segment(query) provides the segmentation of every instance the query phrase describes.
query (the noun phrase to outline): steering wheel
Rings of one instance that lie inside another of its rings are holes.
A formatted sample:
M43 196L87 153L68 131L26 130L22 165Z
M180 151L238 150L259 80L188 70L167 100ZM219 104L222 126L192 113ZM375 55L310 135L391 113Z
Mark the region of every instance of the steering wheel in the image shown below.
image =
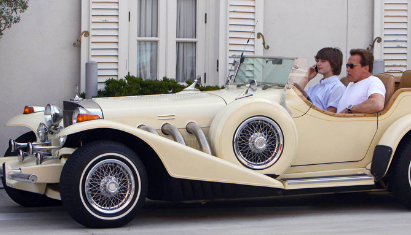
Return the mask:
M302 94L305 98L311 102L312 102L312 101L308 95L308 94L298 83L294 83L294 85Z

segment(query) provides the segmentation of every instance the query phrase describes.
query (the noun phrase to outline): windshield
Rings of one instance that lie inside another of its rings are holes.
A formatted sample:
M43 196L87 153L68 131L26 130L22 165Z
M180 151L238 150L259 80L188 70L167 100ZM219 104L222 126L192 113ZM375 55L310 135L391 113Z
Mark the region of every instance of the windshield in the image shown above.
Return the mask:
M294 82L298 82L302 79L301 75L303 76L307 70L306 64L304 59L294 58L267 58L245 57L238 70L233 83L238 84L248 83L250 78L256 80L258 84L262 84L273 85L283 87L290 81Z

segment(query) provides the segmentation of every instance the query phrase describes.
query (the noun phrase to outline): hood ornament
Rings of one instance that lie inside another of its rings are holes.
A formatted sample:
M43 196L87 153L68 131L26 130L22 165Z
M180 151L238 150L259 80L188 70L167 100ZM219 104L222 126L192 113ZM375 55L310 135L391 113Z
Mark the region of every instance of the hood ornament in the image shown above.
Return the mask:
M76 85L74 90L75 92L75 97L70 99L70 101L79 102L83 100L83 98L80 98L79 93L79 89L78 85Z

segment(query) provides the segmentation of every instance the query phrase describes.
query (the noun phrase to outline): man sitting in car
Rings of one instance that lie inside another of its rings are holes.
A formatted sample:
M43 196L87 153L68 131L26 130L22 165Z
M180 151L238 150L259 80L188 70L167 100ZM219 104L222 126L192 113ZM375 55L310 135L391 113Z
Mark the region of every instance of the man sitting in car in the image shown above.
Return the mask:
M350 52L350 56L346 65L347 71L347 78L350 82L340 100L337 109L337 113L372 113L380 111L384 108L385 96L386 90L384 85L379 78L371 75L372 74L374 58L372 53L367 50L361 49L352 49Z

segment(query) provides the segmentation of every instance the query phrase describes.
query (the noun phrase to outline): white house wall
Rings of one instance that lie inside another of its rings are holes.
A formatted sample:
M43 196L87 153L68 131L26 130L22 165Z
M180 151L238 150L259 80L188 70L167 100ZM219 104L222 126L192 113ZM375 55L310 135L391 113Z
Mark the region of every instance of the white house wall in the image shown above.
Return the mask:
M14 116L22 113L25 105L35 105L44 106L48 103L53 103L61 107L63 100L74 97L74 86L79 83L80 59L80 47L73 47L73 43L78 39L80 32L80 2L71 0L50 1L46 0L31 0L27 11L21 15L21 22L4 31L4 35L0 41L0 118L0 153L3 154L7 150L8 139L15 138L21 134L27 132L28 128L3 127L7 120Z
M346 62L349 55L349 50L353 48L367 48L373 39L373 1L371 0L305 0L294 0L290 1L278 0L265 0L264 33L266 43L270 46L270 50L264 50L264 55L277 56L287 56L308 58L308 65L315 64L314 57L319 49L326 47L337 47L341 49L344 55L343 61ZM317 84L320 75L309 84ZM345 70L343 67L341 77L346 75Z

